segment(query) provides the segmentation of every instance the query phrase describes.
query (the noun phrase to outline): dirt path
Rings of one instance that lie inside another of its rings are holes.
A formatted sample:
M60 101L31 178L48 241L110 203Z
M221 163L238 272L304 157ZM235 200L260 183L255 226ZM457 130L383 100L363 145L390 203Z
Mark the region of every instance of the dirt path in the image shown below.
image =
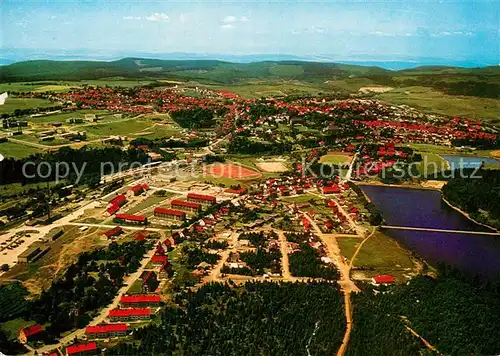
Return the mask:
M371 233L364 239L362 241L356 250L351 258L350 264L349 265L349 269L352 269L354 262L355 259L357 255L361 249L363 245L368 239L374 235L376 231L376 227L374 227Z
M292 276L289 269L289 258L288 254L289 254L287 241L283 231L279 230L278 233L279 240L281 253L282 255L282 268L283 278L286 279L291 280Z
M337 352L337 356L344 356L348 344L350 340L350 336L352 331L352 307L350 297L351 292L359 292L359 289L350 278L350 268L345 261L344 257L341 254L336 238L323 234L319 227L307 213L302 214L307 218L318 235L326 246L328 254L336 266L340 273L340 279L338 282L344 295L345 312L346 322L346 329L342 344Z
M437 349L424 338L408 325L410 322L406 316L401 316L406 325L405 324L406 329L410 331L414 336L418 337L427 348L432 351L438 354L441 354Z

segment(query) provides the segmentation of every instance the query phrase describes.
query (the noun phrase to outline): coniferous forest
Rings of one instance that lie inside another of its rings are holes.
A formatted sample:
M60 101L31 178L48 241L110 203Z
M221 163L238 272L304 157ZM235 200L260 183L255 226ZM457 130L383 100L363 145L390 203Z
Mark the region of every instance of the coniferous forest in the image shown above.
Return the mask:
M324 283L286 283L280 284L271 282L257 283L250 282L241 287L236 287L220 284L209 284L202 287L196 292L185 293L177 297L180 308L167 307L162 314L160 324L141 329L134 334L135 342L123 343L107 352L112 355L170 355L174 354L191 355L308 355L331 355L336 353L342 342L346 326L343 308L343 297L336 284Z

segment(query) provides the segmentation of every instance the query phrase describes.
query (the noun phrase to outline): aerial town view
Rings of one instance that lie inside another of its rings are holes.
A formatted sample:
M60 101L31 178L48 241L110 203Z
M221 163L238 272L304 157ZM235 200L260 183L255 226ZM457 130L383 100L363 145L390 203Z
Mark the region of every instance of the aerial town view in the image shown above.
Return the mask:
M306 355L368 356L417 355L500 355L500 124L499 9L496 1L414 2L409 0L365 2L240 1L115 2L95 0L38 1L5 0L2 4L0 76L0 355Z

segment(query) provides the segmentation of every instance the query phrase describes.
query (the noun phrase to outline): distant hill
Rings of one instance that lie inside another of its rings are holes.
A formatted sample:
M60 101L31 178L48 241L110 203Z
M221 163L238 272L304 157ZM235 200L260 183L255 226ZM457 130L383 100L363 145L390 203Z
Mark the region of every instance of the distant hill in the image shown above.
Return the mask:
M462 95L495 98L500 98L500 67L496 66L479 68L471 68L436 66L425 66L396 71L386 69L376 66L365 66L359 65L291 60L281 61L266 61L247 63L234 63L217 60L168 60L141 58L125 58L113 61L68 61L36 60L21 62L0 66L0 82L24 82L48 80L59 80L76 81L117 77L133 79L149 79L153 80L163 78L182 80L193 80L208 84L237 84L252 81L271 81L294 80L316 84L320 84L330 81L358 78L366 78L370 83L395 87L410 86L422 86L434 88L452 95Z

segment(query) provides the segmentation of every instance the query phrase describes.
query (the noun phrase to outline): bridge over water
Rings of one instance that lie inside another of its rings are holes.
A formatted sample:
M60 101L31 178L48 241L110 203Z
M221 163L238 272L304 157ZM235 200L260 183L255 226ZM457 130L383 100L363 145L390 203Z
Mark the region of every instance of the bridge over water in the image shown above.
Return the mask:
M500 232L492 232L472 231L450 230L446 229L426 228L414 227L402 226L382 225L381 228L384 229L402 230L417 231L430 232L451 233L462 234L481 235L500 236Z

